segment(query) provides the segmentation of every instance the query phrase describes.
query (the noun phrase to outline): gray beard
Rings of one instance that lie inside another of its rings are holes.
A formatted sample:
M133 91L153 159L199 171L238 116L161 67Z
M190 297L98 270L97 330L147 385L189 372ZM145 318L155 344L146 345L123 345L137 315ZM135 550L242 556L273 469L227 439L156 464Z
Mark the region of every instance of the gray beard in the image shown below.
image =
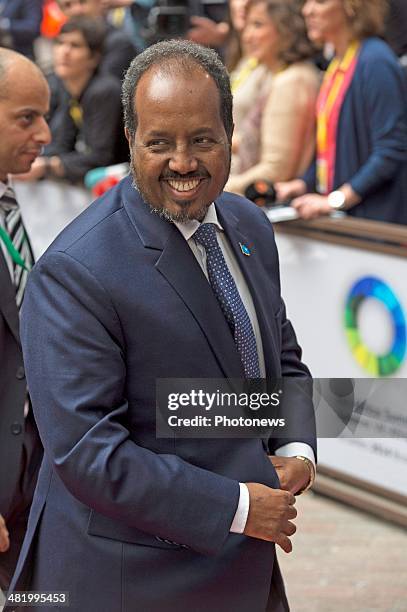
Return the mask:
M179 213L173 214L164 208L157 208L149 204L152 213L158 214L161 218L167 221L174 223L174 222L183 223L190 220L195 220L202 221L204 218L208 209L209 205L203 207L196 213L192 216L188 215L188 210L184 211L180 211Z
M149 201L148 198L138 184L136 175L133 169L133 165L131 165L132 185L139 193L143 200L147 203L150 208L152 213L156 214L161 218L169 222L174 223L174 222L183 223L190 220L195 220L202 221L204 218L210 204L203 206L192 216L189 213L189 201L184 201L185 210L182 210L177 213L172 213L163 207L158 207Z

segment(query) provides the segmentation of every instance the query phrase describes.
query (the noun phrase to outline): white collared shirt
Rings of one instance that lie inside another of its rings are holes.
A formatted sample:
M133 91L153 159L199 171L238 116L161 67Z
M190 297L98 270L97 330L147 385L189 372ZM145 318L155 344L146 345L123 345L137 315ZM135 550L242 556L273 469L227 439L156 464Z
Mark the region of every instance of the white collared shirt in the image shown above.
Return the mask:
M233 278L252 325L256 341L261 377L265 377L265 368L264 353L259 325L253 301L248 286L224 231L219 221L214 202L209 207L202 223L211 223L215 225L217 232L217 239L230 272ZM205 248L192 237L201 224L198 220L189 220L185 222L173 222L188 243L209 283L207 268ZM246 484L240 483L240 496L236 512L230 528L230 532L243 533L246 525L250 503L249 492ZM304 456L310 459L315 467L315 456L312 448L307 444L298 442L286 444L276 450L276 455L285 457Z
M248 287L229 242L219 221L214 203L212 203L209 208L205 217L202 223L210 223L215 225L217 233L218 242L226 262L228 268L236 284L239 293L252 325L255 337L261 377L265 378L265 368L264 355L259 325L253 301ZM195 232L201 224L198 220L191 220L184 223L174 223L187 241L206 277L209 280L206 261L206 252L204 246L194 240L193 236Z

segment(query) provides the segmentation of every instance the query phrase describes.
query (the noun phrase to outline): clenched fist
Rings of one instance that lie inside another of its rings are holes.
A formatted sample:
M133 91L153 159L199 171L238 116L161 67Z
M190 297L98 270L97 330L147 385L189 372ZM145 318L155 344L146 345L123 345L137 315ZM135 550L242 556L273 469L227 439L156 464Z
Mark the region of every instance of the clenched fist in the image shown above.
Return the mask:
M297 512L294 506L296 500L292 493L278 489L274 489L258 483L245 483L249 491L250 501L249 512L244 534L256 538L274 542L280 546L286 553L291 552L292 548L292 544L290 538L296 531L296 526L290 521L297 516Z

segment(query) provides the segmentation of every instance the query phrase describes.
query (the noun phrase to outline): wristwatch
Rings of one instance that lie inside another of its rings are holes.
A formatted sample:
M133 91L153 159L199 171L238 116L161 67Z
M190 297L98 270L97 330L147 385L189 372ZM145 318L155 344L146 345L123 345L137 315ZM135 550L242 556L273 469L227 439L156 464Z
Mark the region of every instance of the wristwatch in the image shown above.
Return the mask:
M329 206L334 210L343 210L345 207L345 202L346 198L344 193L341 191L337 190L330 193L327 198Z
M310 475L309 481L307 485L296 493L296 496L300 495L308 490L313 486L315 479L315 469L313 463L306 457L298 455L299 456L295 456L295 458L301 460L307 465Z

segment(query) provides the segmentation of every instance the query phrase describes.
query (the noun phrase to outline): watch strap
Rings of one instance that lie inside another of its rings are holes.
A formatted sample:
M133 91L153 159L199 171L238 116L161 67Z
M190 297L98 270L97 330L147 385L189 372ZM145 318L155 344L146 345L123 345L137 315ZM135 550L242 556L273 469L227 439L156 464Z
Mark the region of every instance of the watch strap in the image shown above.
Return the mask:
M306 464L309 471L310 476L308 484L296 493L297 496L307 491L313 486L315 479L315 468L312 462L308 458L301 455L298 455L294 457L304 462Z

